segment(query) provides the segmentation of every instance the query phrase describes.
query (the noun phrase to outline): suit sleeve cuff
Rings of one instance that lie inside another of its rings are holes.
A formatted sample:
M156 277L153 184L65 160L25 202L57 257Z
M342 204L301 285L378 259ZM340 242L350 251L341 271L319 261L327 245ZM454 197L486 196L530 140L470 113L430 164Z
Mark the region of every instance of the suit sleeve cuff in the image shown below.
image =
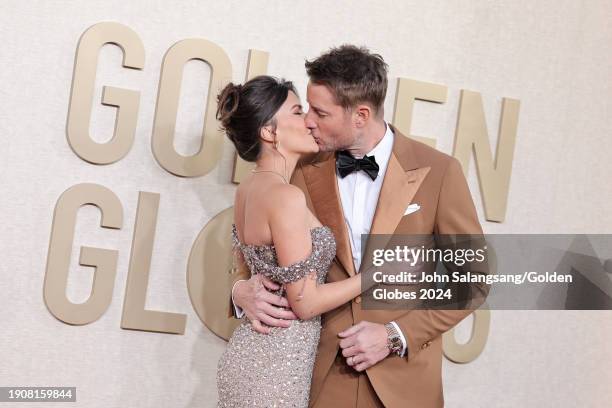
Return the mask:
M402 348L401 352L400 357L402 357L406 356L407 350L407 343L403 333L399 326L396 322L392 321L390 323L392 324L399 334L400 338L402 342Z
M238 319L242 318L243 314L244 316L244 311L238 306L235 304L233 294L235 286L238 282L246 281L244 280L237 280L232 287L231 296L232 303L234 311L234 316Z

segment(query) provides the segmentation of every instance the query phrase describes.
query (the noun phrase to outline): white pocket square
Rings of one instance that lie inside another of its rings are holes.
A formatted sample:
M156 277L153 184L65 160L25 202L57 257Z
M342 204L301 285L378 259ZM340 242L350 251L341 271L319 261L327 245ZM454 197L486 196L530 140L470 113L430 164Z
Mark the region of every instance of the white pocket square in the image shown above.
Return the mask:
M415 212L419 210L421 208L419 204L413 203L408 206L405 211L404 216Z

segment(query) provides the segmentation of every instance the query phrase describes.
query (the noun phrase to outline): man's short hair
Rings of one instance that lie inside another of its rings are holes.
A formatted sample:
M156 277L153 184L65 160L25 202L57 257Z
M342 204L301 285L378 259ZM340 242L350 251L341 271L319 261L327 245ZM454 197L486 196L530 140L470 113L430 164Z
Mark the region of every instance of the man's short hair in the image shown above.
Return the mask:
M381 112L385 100L388 82L387 77L387 65L380 55L372 53L365 47L359 47L352 45L343 45L331 49L318 57L305 63L306 70L311 82L317 84L327 86L335 96L337 103L347 109L354 107L360 103L369 103L374 109L376 113Z

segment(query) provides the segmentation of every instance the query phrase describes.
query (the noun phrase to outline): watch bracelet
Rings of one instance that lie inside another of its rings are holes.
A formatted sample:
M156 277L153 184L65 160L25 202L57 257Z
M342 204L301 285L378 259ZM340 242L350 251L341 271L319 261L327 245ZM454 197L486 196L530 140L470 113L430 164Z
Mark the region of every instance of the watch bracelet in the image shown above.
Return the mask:
M392 323L388 323L384 325L387 332L387 347L389 348L390 352L400 355L403 348L400 335ZM395 339L395 342L392 340Z

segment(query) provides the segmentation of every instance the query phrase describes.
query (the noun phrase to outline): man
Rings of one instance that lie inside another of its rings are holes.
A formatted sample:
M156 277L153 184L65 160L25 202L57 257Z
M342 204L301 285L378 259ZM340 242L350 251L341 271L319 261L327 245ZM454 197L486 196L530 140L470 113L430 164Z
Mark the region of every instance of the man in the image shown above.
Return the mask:
M292 183L304 190L309 207L322 223L332 228L336 240L337 254L328 274L328 282L342 280L362 270L361 234L478 234L482 232L464 175L457 159L406 137L384 121L383 108L387 87L387 66L381 57L363 48L346 45L331 50L305 65L309 78L307 98L310 107L305 120L321 150L315 161L301 164L294 173ZM363 310L359 295L353 301L325 314L322 319L323 328L313 375L310 398L310 407L442 407L443 403L441 371L442 355L441 335L469 314L471 310ZM265 290L279 288L276 284L259 276L246 280L237 280L231 294L238 314L245 313L257 331L267 333L270 326L288 326L295 317L291 311L282 309L288 306L286 299L272 295Z

